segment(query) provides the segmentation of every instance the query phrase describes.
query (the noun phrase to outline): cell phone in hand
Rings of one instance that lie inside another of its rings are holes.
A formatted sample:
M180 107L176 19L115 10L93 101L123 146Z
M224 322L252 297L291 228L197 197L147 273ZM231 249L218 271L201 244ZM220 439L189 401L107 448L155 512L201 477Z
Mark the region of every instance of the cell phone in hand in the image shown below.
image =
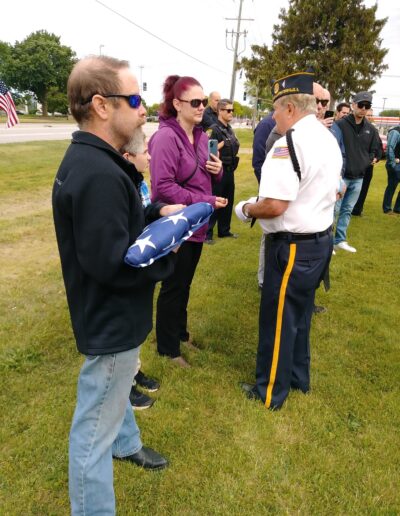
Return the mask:
M212 154L218 157L218 141L215 139L210 139L208 142L208 149L209 161L210 159L210 155Z
M333 117L334 115L334 111L328 110L327 110L324 115L324 119Z

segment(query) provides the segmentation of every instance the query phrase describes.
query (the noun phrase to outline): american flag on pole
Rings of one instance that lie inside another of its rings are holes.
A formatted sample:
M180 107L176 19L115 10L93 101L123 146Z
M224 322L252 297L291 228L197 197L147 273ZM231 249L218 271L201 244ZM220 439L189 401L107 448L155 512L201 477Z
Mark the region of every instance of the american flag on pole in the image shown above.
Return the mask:
M19 120L16 112L15 105L10 92L4 82L0 80L0 109L6 112L7 116L7 122L6 127L10 128L19 123Z

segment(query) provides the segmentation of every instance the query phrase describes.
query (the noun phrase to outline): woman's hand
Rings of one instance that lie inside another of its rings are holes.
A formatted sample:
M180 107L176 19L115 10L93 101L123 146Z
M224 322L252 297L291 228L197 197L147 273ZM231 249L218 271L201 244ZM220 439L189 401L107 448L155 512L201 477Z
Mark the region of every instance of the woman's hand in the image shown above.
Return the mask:
M168 205L164 206L161 208L159 213L161 217L168 216L176 212L181 210L187 206L183 204L176 204L174 205Z
M206 168L208 172L214 175L218 175L222 167L222 161L216 156L212 154L210 154L210 160L206 161Z
M215 205L215 209L218 209L226 207L228 203L228 199L221 197L216 197Z

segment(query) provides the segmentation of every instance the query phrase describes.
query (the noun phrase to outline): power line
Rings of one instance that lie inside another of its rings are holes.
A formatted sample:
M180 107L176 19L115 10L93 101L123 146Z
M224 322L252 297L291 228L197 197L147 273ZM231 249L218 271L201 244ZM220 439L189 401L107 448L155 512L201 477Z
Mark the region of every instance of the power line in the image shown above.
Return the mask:
M95 0L96 2L126 21L160 41L166 45L181 53L190 58L204 65L221 73L228 75L228 73L212 66L208 63L206 63L195 57L189 54L183 50L175 46L141 26L134 22L130 19L122 14L113 9L99 0Z

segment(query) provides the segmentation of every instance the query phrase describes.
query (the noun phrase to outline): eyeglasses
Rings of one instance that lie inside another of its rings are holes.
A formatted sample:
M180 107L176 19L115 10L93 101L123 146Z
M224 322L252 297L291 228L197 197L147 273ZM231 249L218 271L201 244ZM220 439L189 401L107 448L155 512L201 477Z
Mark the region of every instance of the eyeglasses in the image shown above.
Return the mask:
M198 108L202 103L203 107L206 107L208 103L208 99L206 98L202 99L194 99L190 100L178 99L179 101L189 103L191 107L196 108Z
M220 111L226 111L228 113L234 113L234 109L222 109L221 107Z
M358 102L357 105L359 109L364 109L362 108L369 109L370 109L372 105L371 103L367 102Z
M139 108L142 102L142 97L138 94L125 95L121 94L106 94L104 95L97 93L92 94L87 100L81 103L81 105L87 104L87 103L91 102L94 96L95 95L99 95L106 98L113 97L118 98L122 98L126 99L130 107L135 109Z
M322 107L326 107L328 105L329 101L329 99L320 99L316 98L316 104L321 103Z

